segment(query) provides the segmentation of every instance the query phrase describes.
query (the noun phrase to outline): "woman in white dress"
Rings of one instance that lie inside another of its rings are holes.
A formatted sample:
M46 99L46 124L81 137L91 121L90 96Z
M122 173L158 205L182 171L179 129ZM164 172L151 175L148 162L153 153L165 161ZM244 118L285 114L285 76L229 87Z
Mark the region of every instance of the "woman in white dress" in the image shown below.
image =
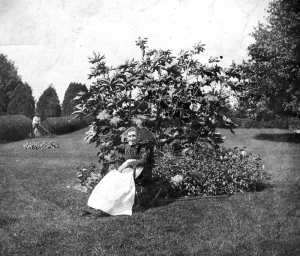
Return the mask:
M88 206L94 209L101 210L101 211L110 215L132 215L132 208L134 203L136 190L135 187L135 179L137 179L144 184L150 182L151 183L153 155L153 148L147 141L142 143L139 139L139 129L136 127L132 127L127 130L127 138L128 144L126 145L124 154L125 158L125 162L117 169L110 171L96 186L92 192L88 200Z

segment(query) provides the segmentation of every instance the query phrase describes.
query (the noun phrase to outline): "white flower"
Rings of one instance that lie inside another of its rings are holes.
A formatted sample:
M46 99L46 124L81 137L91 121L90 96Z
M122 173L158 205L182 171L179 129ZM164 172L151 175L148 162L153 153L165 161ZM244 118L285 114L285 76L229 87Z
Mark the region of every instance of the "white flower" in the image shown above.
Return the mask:
M183 181L183 177L180 175L176 175L173 177L171 177L171 181L170 182L175 186L179 186Z
M244 155L245 157L246 153L245 151L241 151L240 153L243 157Z

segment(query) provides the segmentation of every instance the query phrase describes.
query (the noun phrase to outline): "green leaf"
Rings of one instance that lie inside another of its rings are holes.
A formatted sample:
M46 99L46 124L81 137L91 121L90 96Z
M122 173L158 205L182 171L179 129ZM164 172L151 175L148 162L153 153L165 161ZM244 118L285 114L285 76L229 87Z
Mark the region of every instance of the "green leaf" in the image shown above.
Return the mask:
M110 119L111 116L108 114L106 110L101 111L97 116L97 119L100 120L105 120Z

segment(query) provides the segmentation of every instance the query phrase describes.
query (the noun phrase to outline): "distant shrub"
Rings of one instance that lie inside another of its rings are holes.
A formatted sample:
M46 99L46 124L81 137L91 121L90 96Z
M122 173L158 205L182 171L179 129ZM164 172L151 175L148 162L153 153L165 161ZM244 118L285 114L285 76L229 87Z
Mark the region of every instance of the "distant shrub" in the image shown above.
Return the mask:
M251 118L243 118L231 117L229 118L233 121L232 122L238 125L238 128L248 128L246 129L255 128L264 128L275 129L273 128L282 129L289 129L289 127L291 124L291 122L287 117L283 118L280 117L275 119L265 120L263 119L259 121L256 120ZM300 120L299 122L299 128L300 126ZM219 127L222 128L227 128L225 127Z
M289 129L292 130L299 130L300 128L300 119L296 118L291 118L289 121Z
M261 128L259 124L260 123L255 120L250 118L246 118L243 123L242 128L248 128L246 129L255 128Z
M68 115L70 116L48 118L42 122L42 126L46 128L51 134L66 134L86 127L89 125L89 121L85 118L81 119L77 118L74 119L75 115ZM40 129L43 134L47 133L41 129Z
M280 129L288 129L288 123L286 121L279 119L280 120L275 119L273 120L266 121L262 120L263 121L259 122L260 127L263 128L267 128L271 129L275 128Z
M28 135L32 133L32 123L31 119L26 117L22 115L3 115L5 116L0 116L0 142L4 142L15 141L27 138L30 136Z
M236 117L230 117L230 118L234 124L235 123L238 127L238 128L242 127L244 123L245 119Z

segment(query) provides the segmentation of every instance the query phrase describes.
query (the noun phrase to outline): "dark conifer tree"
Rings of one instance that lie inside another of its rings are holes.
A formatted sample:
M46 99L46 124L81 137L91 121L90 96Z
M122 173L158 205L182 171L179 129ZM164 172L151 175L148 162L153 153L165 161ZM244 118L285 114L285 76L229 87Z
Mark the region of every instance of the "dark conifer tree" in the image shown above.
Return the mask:
M79 83L72 82L67 89L65 93L65 94L62 106L62 116L66 116L72 114L72 113L74 110L76 103L74 100L74 99L80 91L81 92L86 92L88 91L86 85Z
M24 83L26 84L21 84L16 87L12 94L10 101L8 105L7 113L11 115L24 115L32 119L34 115L35 109L35 103L34 99L32 95L32 90L31 88L28 84Z
M50 85L43 93L40 97L38 103L37 101L37 106L36 110L38 114L40 114L42 120L43 120L49 117L60 117L61 115L61 108L58 96L57 95L56 91L52 85Z
M0 54L0 115L3 115L7 113L7 110L10 99L13 92L18 85L22 84L22 82L21 78L18 74L17 69L12 61L7 59L7 56Z

